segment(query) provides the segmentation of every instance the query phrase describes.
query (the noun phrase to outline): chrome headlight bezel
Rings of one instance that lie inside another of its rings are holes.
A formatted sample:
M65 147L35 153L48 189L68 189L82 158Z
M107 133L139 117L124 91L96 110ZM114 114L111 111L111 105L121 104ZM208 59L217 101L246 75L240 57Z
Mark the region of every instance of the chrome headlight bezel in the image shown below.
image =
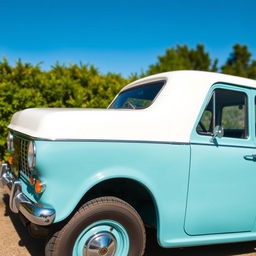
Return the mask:
M29 141L28 148L28 152L27 156L28 166L30 169L34 169L36 165L36 149L35 142L33 141Z
M9 131L7 138L7 147L8 151L13 152L14 150L14 137L12 133L10 132Z

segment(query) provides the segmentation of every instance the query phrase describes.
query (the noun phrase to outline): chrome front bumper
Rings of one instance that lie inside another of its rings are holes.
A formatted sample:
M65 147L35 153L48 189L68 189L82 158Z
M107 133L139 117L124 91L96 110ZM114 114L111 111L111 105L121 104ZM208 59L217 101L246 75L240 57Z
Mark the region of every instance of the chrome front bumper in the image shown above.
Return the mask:
M55 218L55 210L50 208L45 208L37 204L29 199L26 195L22 193L22 189L21 182L16 179L13 174L10 167L6 162L0 166L0 186L6 188L7 193L10 195L9 204L11 210L15 213L21 212L25 217L27 219L32 223L37 225L46 226L52 224Z

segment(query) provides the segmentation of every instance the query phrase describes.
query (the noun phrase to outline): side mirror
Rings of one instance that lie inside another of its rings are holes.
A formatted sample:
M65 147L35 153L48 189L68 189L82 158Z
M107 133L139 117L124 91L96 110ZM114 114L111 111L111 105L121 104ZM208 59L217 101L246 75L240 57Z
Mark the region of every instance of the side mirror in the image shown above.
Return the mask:
M221 126L218 125L214 128L212 138L211 137L210 142L215 142L213 141L217 138L222 138L224 135L224 128Z

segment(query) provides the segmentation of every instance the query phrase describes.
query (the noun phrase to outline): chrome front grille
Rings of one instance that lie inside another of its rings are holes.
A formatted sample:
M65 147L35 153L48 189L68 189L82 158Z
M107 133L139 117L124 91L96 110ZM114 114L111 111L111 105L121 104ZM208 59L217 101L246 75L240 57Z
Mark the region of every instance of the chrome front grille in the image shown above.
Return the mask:
M29 141L22 138L14 135L14 151L12 154L13 161L12 166L13 171L16 176L18 177L20 172L21 172L27 176L29 179L32 175L32 171L29 169L28 164L28 159L27 161L28 155L28 149Z
M27 158L28 154L28 147L29 141L28 141L21 139L20 140L20 157L19 170L23 172L27 177L30 177L31 175L31 171L28 166L28 162Z

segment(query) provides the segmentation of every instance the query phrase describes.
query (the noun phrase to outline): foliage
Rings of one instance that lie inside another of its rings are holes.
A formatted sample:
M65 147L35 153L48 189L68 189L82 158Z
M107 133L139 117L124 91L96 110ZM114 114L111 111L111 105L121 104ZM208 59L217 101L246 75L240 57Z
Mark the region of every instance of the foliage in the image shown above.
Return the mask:
M125 79L118 74L109 73L105 75L100 74L94 66L82 65L84 64L65 66L58 63L49 71L42 71L39 65L33 66L28 63L23 63L19 60L13 68L5 58L0 63L0 159L3 159L6 154L5 147L7 132L7 127L10 122L12 115L16 112L26 108L41 107L101 107L105 109L117 93L129 80Z
M221 68L222 73L240 76L249 78L256 79L256 60L252 60L251 58L252 54L248 51L248 49L246 45L243 45L237 44L233 46L233 51L230 55L230 56L226 62Z
M177 70L192 70L213 71L217 71L217 58L212 62L210 58L208 53L206 53L202 44L198 44L196 49L190 49L185 45L182 46L177 44L176 48L170 48L166 50L165 55L158 56L158 63L149 66L149 70L147 72L148 75L154 74L162 72Z
M14 113L26 108L39 107L70 107L105 108L124 85L139 78L144 76L167 71L186 69L191 70L220 71L224 73L247 77L256 79L256 60L251 60L251 54L246 46L237 44L233 46L233 50L226 62L220 69L217 65L217 59L212 60L202 44L198 44L195 49L190 49L185 45L177 45L176 47L167 49L164 55L158 57L157 63L149 66L148 70L143 73L132 73L127 80L119 74L109 73L104 75L99 72L95 67L83 64L67 66L57 63L48 71L41 70L40 64L34 66L28 63L24 63L20 60L17 61L15 66L11 66L5 57L0 63L0 161L6 154L5 147L7 132L7 127Z

